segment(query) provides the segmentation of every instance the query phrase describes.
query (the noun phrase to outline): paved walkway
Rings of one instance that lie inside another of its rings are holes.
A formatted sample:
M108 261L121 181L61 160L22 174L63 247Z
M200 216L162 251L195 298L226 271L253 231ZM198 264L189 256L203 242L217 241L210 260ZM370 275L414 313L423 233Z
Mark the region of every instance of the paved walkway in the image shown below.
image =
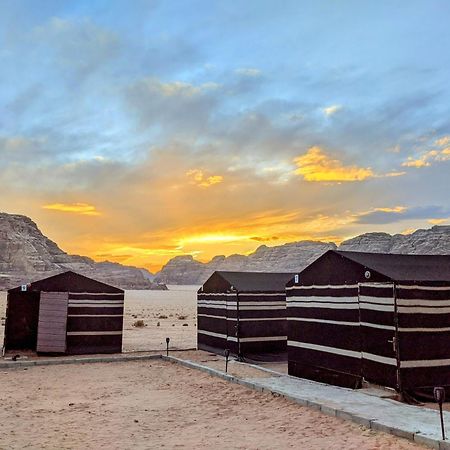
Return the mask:
M257 378L239 378L194 362L171 357L163 358L188 366L260 391L268 391L282 396L299 404L317 409L326 414L353 421L372 429L385 432L411 440L435 449L450 450L450 441L442 441L439 415L438 411L404 404L388 398L381 398L359 390L348 389L311 381L269 371L273 376ZM450 431L450 412L444 412L444 419Z

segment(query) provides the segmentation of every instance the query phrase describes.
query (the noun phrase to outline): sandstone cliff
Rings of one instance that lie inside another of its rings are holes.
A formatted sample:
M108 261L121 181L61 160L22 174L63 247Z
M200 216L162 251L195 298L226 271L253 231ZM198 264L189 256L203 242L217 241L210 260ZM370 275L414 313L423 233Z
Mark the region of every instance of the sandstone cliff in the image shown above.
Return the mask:
M216 270L267 271L284 272L296 272L300 271L329 249L337 249L351 251L416 254L450 254L450 226L434 226L430 229L418 230L410 235L379 233L367 233L345 241L338 247L333 243L327 243L311 241L301 241L273 247L261 246L253 253L248 256L238 255L226 256L217 256L207 263L202 263L193 259L192 256L181 256L171 259L156 276L155 280L170 284L201 284Z
M24 216L0 213L0 289L6 289L24 283L47 277L67 270L71 270L101 281L126 289L162 289L166 288L153 282L153 275L147 270L110 262L104 262L98 263L87 257L67 254L63 251L52 241L42 234L35 223L29 218Z

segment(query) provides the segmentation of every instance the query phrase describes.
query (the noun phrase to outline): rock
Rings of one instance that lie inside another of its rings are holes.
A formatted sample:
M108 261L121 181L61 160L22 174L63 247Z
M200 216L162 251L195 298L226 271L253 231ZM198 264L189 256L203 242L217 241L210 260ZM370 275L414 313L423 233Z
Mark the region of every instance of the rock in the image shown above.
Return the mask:
M215 270L274 272L299 272L329 249L337 249L337 245L331 242L300 241L272 247L262 245L253 253L248 256L240 255L233 255L226 257L222 255L214 257L209 263L202 263L195 260L189 255L179 256L170 260L155 277L155 281L171 284L203 284ZM450 254L450 226L442 225L426 229L420 229L411 234L405 235L401 234L391 235L387 233L366 233L345 241L339 246L339 250L373 252L409 254Z
M27 216L0 213L0 290L16 286L25 282L30 282L70 270L112 285L126 289L168 289L163 285L152 282L153 275L145 269L127 266L112 262L96 262L88 257L68 254L59 248L57 244L44 236L35 223Z

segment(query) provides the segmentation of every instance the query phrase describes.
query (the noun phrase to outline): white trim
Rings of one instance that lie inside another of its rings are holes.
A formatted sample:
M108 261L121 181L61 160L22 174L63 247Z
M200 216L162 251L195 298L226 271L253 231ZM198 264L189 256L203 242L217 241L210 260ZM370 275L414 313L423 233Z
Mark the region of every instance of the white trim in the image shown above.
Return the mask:
M402 332L448 332L450 331L450 327L432 328L413 328L399 327L399 331Z
M402 368L410 368L427 367L431 367L450 366L450 359L439 359L435 360L413 360L401 361L400 366Z
M210 293L200 292L202 293L198 293L198 295L199 297L204 296L236 296L236 293Z
M397 285L398 288L403 289L425 290L436 291L450 291L450 286L430 286L410 285Z
M78 317L84 317L82 318L93 317L95 318L100 317L123 317L123 314L82 314L76 315L72 314L67 316L68 318L73 317L77 318Z
M101 296L124 296L124 293L99 293L81 292L70 292L67 294L72 295L84 295Z
M286 301L282 300L284 301L261 302L249 301L240 301L239 303L239 307L244 306L284 306L286 305ZM237 306L238 302L227 302L227 306Z
M372 328L388 330L393 331L395 330L395 327L390 325L386 325L378 324L367 322L360 322L361 326L371 327Z
M120 308L124 306L123 304L113 304L107 303L97 302L94 304L73 304L69 303L68 306L70 308Z
M413 314L415 313L436 314L450 314L450 307L443 307L439 308L437 307L433 308L421 307L411 307L399 306L398 308L398 312L401 313Z
M71 304L75 305L80 304L78 305L87 304L117 304L121 305L124 304L124 300L79 300L69 299L68 303Z
M380 297L368 296L360 295L359 300L362 303L379 303L391 305L394 305L394 298L392 297Z
M300 286L296 286L286 287L286 290L300 290L305 289L303 290L312 289L341 289L350 288L354 289L358 288L358 284L354 284L352 285L318 285Z
M304 302L291 302L287 304L287 308L292 308L296 307L301 308L316 308L339 309L359 309L359 303L343 303L339 304L335 303L324 303L312 302L308 303Z
M239 319L240 322L245 321L243 322L262 321L273 321L286 320L286 317L276 317L272 318L239 318ZM227 320L231 321L235 321L238 319L234 318L227 318Z
M342 321L328 320L322 319L306 318L292 317L288 317L287 320L290 321L295 321L308 322L319 323L332 324L348 326L355 326L359 327L361 323L357 322Z
M271 306L243 306L239 305L239 310L244 311L248 311L269 310L286 310L286 306L285 304L282 306L275 306L277 305ZM230 310L238 310L237 306L228 306L227 304L227 309Z
M321 296L296 296L294 297L290 297L287 301L287 303L298 302L304 302L304 303L312 301L313 302L317 302L340 303L358 303L358 296L346 297Z
M390 312L394 312L394 305L384 305L368 303L361 302L360 304L360 308L362 309L379 311Z
M287 336L265 336L263 337L246 337L242 338L241 336L240 341L243 342L254 342L265 341L263 342L270 341L285 341L287 340Z
M376 362L388 365L396 366L397 362L395 358L387 357L373 354L365 352L362 352L362 358Z
M122 331L92 331L88 332L82 331L73 331L71 332L67 332L68 337L69 336L82 336L87 335L85 336L94 335L122 335Z
M378 282L380 283L374 282L363 282L358 284L361 287L365 287L381 289L393 289L393 283L391 282Z
M227 339L227 335L219 333L212 332L203 330L201 330L199 328L198 333L201 334L202 334L214 337L221 338L226 340Z
M254 293L238 292L239 296L253 296L257 297L276 296L280 296L285 295L285 291L277 291L279 292L265 293L266 292L258 293Z
M439 308L442 307L450 307L450 299L448 300L438 300L418 299L398 299L397 303L398 303L399 306L405 306L409 307L418 306L427 306Z
M318 351L346 356L355 358L360 359L361 357L361 352L355 351L326 346L295 341L288 340L287 342L288 346L290 346L308 349Z

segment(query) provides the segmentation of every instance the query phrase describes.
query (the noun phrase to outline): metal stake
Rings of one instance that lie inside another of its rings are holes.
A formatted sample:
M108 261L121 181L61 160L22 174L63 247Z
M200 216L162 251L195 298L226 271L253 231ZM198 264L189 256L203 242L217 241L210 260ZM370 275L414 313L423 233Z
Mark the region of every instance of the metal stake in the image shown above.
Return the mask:
M445 388L443 387L435 387L433 391L434 397L436 401L437 401L439 405L440 417L442 435L442 439L446 441L444 424L443 411L442 405L445 400Z
M168 336L166 339L166 356L169 356L169 345L170 339Z
M225 362L225 371L227 374L228 364L228 360L230 352L229 348L224 350L224 355L226 359Z

